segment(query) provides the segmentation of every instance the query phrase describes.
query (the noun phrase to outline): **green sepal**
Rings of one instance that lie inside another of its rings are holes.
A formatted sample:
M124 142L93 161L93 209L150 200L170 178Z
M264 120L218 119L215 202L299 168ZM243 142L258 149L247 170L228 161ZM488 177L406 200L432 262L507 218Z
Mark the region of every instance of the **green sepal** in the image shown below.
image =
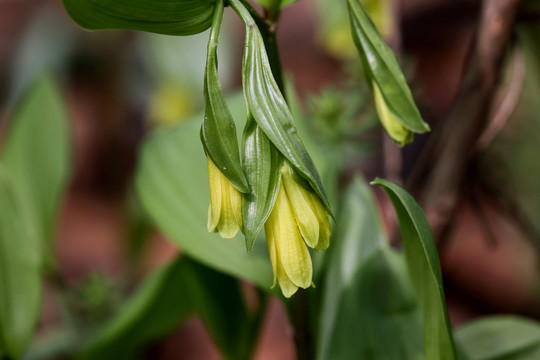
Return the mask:
M117 29L128 30L136 30L171 35L191 35L203 32L210 27L216 0L150 0L63 0L64 8L74 21L82 27L91 30Z
M235 124L230 111L226 103L221 87L218 74L218 69L217 48L224 7L223 0L216 1L216 8L208 45L206 66L204 82L205 114L202 122L201 133L201 140L206 153L212 160L218 168L237 189L244 193L249 192L249 186L242 169L238 147L238 143Z
M456 352L444 296L441 270L437 250L429 225L421 208L411 195L399 186L386 180L377 178L370 184L380 186L385 190L392 202L398 218L404 251L408 269L417 297L420 308L423 314L425 343L426 347L425 354L425 359L456 360Z
M286 102L274 78L260 31L249 13L238 0L230 0L231 5L237 12L246 26L246 32L245 49L242 69L243 89L248 110L269 139L279 151L308 182L322 202L327 212L333 216L320 176L310 156L299 137L295 127L293 118Z
M280 180L280 171L283 159L279 152L269 140L265 134L253 118L249 116L244 132L243 138L244 158L244 169L248 179L251 188L251 192L244 196L242 209L246 246L248 253L250 253L256 238L270 214L274 206L279 188Z
M375 82L379 88L386 105L394 117L406 128L416 133L424 133L430 131L429 125L423 121L395 56L391 49L386 45L369 17L358 0L348 0L351 29L354 42L359 51L369 83Z

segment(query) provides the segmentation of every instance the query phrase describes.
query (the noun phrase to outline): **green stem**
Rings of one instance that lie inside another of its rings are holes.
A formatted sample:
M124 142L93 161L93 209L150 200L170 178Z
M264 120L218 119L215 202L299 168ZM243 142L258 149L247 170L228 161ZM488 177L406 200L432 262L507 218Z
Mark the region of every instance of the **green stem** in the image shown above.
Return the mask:
M310 330L311 329L309 315L309 308L308 299L304 291L299 291L294 296L294 297L287 307L290 318L295 330L294 337L298 360L310 360L315 358L313 343L313 335Z

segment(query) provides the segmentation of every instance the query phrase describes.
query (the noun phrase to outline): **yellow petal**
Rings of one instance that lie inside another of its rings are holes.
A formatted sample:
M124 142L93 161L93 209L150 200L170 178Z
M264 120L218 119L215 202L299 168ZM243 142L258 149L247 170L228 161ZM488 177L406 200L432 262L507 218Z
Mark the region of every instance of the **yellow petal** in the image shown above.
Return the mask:
M319 222L312 208L311 193L296 182L291 175L292 169L287 165L285 165L282 170L282 179L287 195L292 207L296 220L302 236L308 245L313 248L317 245L319 236Z
M275 241L273 231L273 222L271 219L272 215L271 214L264 226L265 228L265 234L268 250L274 276L273 283L271 288L275 287L277 280L277 259Z
M377 112L382 125L385 129L388 134L399 146L403 146L413 141L414 133L402 125L391 112L387 105L381 92L379 88L375 82L372 83L373 86L374 98Z
M230 194L230 200L231 206L233 213L234 218L238 228L243 231L243 227L242 204L242 195L240 191L238 191L232 184L229 188Z
M277 271L277 276L280 287L284 297L289 298L297 291L299 287L292 282L287 275L283 266L280 262L278 262Z
M221 236L224 238L232 238L237 234L240 227L237 220L238 213L242 211L234 208L241 205L241 196L238 191L238 190L233 187L224 175L220 173L222 177L221 182L222 205L220 217L217 227Z
M278 281L281 285L287 286L286 281L281 279L286 277L280 275L280 263L282 266L283 272L293 284L299 287L307 288L311 285L312 275L312 264L309 252L302 238L294 218L293 212L282 183L280 187L274 207L272 211L275 215L271 224L276 246L276 254L278 261Z
M326 250L329 246L331 234L329 221L328 216L320 200L316 194L310 193L311 208L313 209L319 223L319 240L315 246L315 250Z
M208 222L207 224L208 232L216 231L216 228L219 222L221 210L221 178L222 174L209 157L207 157L208 178L209 182L210 203L209 207L208 216Z

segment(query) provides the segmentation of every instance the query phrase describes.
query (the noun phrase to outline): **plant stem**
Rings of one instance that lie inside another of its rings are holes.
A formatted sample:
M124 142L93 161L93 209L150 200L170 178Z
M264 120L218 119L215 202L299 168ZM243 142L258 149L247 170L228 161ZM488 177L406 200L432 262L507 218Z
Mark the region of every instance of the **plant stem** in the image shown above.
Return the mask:
M289 303L287 308L288 310L289 316L294 327L294 338L297 354L297 360L310 360L315 358L314 353L313 342L309 318L309 308L308 299L304 291L299 291L294 295L294 299Z

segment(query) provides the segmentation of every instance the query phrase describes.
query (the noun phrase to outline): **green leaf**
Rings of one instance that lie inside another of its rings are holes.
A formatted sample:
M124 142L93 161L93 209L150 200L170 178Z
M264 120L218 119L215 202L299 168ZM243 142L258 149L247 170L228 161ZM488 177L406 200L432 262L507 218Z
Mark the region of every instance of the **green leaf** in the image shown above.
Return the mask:
M515 316L495 316L481 319L467 324L461 327L454 332L456 342L467 356L469 360L521 360L536 359L540 358L540 323L533 320Z
M406 360L423 359L423 343L421 318L409 277L408 278L403 257L388 246L381 225L378 210L371 191L362 179L355 179L343 193L343 202L340 213L338 231L329 255L327 275L324 287L324 296L322 304L317 359L401 359Z
M278 151L268 139L264 133L250 115L244 131L243 141L244 155L244 168L252 188L250 193L244 196L242 209L243 213L244 228L247 251L251 252L255 239L264 225L272 210L277 196L280 182L280 171L283 160Z
M234 121L226 103L221 87L218 75L218 70L217 49L221 24L223 16L223 0L216 2L216 8L208 45L206 69L204 82L205 110L205 115L202 123L201 134L201 139L206 152L218 168L237 189L244 193L249 192L249 187L245 176L242 169L238 147L237 135Z
M394 206L400 225L401 235L409 272L416 291L420 307L423 313L426 350L425 349L426 359L455 359L455 349L446 307L442 283L441 271L436 247L427 221L421 209L412 196L399 186L388 181L377 178L372 184L382 187L390 198Z
M215 4L214 0L113 0L63 0L64 7L73 20L82 27L90 30L113 29L136 30L171 35L192 35L205 31L211 24Z
M359 51L360 56L363 62L369 82L374 81L378 87L387 106L391 113L403 126L412 131L418 133L423 133L430 130L428 124L424 122L416 106L409 88L401 71L397 60L391 49L386 45L360 3L360 0L348 0L351 29L354 41Z
M248 110L269 139L280 152L307 181L321 199L328 213L331 211L321 179L313 162L297 134L293 118L285 100L277 85L271 70L261 33L249 13L238 0L231 0L231 5L240 16L246 26L246 32L245 49L242 68L243 88Z
M255 245L251 256L246 253L244 242L239 235L233 239L222 239L216 234L207 232L206 225L209 201L206 159L198 141L199 115L173 129L164 129L153 134L145 141L136 175L136 190L143 206L160 229L190 257L208 266L233 276L248 280L267 290L272 283L272 273L265 244ZM234 96L228 104L235 120L245 119L245 109L242 96Z
M195 262L184 259L189 262L189 282L184 294L191 298L197 313L201 318L212 337L227 359L248 359L254 346L255 336L258 332L254 327L255 323L248 312L238 280L216 272Z
M93 340L84 348L79 357L81 359L105 359L135 358L144 347L174 331L191 315L199 314L213 338L228 358L247 358L238 355L251 351L251 345L241 341L244 336L249 336L253 331L237 280L195 263L184 256L175 260L166 266L153 272L120 309L119 313L99 331Z
M29 214L37 224L37 235L42 247L41 252L45 265L50 266L54 263L53 241L57 215L62 198L66 188L70 170L70 131L67 118L66 109L61 93L54 81L49 77L42 77L35 85L18 109L7 132L0 159L12 179L19 187Z
M16 183L0 166L0 202L1 206L0 217L0 353L7 357L15 359L20 357L24 353L32 338L38 321L41 305L40 264L34 222L28 212Z
M81 351L79 358L84 359L109 359L134 358L138 351L150 343L166 335L175 329L190 315L194 313L194 306L185 285L188 281L188 263L183 259L178 259L166 266L155 271L147 277L137 290L120 309L117 315L110 320Z

